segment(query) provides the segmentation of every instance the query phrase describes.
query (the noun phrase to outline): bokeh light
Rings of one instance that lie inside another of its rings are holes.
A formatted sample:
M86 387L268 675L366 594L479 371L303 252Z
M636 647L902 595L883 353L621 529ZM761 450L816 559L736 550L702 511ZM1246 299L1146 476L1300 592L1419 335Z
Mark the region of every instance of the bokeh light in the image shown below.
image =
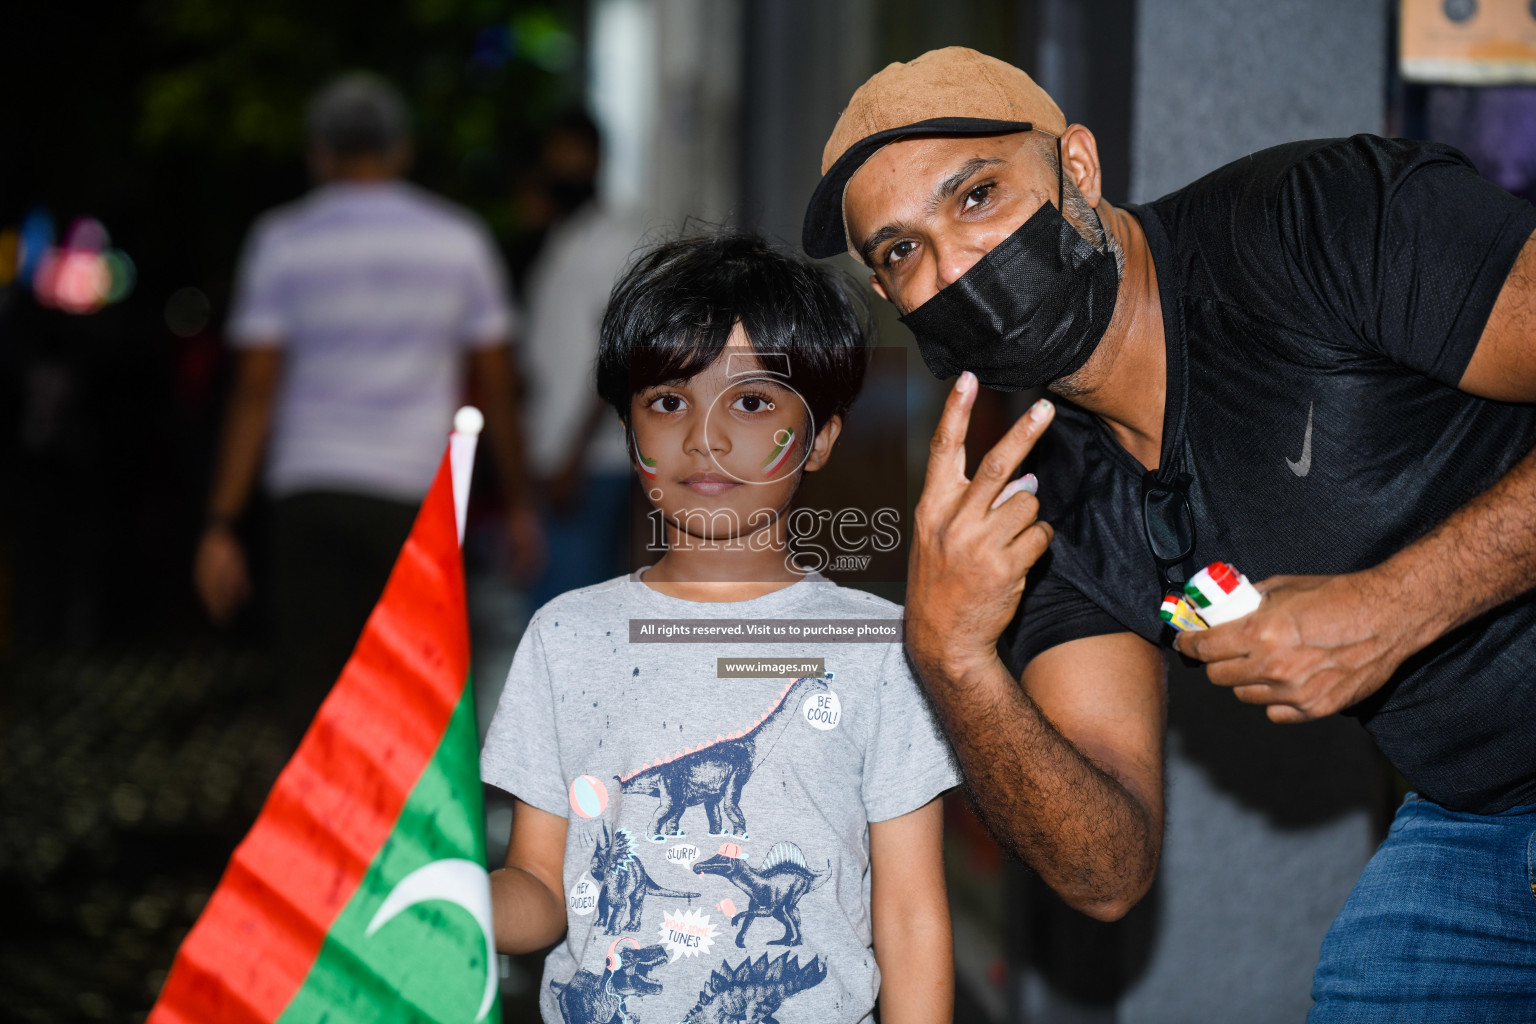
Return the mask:
M516 58L522 57L544 70L556 74L567 71L574 65L578 48L577 40L555 12L542 9L523 11L509 21L488 26L477 33L469 63L472 68L483 70L499 70Z
M134 263L127 253L117 249L111 249L102 254L110 274L110 281L105 299L108 304L120 302L132 291L137 279L137 271Z
M17 262L17 277L23 284L30 284L32 275L43 254L52 248L55 236L52 217L46 209L39 207L30 211L22 221L19 232L20 240Z
M39 207L30 212L16 233L18 239L14 261L14 279L30 285L38 304L72 314L87 315L120 301L130 294L136 282L136 267L125 252L111 247L109 234L100 220L88 217L77 218L66 233L63 246L55 246L52 216Z
M577 52L577 41L555 13L545 9L534 9L522 12L514 17L512 27L514 51L520 53L543 70L558 74L574 66Z
M178 337L189 338L196 336L206 327L211 316L211 304L208 298L200 289L188 286L171 293L165 304L164 317L167 328Z
M53 249L44 254L34 275L34 292L42 304L76 314L91 313L105 305L105 297L111 290L110 271L100 253L81 250Z

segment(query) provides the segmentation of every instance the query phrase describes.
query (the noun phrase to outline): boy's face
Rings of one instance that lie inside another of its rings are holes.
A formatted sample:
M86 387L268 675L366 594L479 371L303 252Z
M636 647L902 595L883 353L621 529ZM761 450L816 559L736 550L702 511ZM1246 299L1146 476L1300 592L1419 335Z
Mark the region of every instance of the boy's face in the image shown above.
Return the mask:
M637 451L630 452L648 497L679 529L698 538L716 540L751 534L770 525L788 505L798 485L801 469L816 470L825 462L841 424L836 416L827 424L812 424L809 410L792 386L794 367L763 360L754 352L741 325L737 323L719 359L686 382L649 387L631 397L631 418Z

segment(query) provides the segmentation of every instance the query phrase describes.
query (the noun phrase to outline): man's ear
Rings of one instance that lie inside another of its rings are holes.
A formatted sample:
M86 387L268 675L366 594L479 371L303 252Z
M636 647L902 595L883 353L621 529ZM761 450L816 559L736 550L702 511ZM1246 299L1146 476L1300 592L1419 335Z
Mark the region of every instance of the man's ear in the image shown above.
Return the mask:
M879 296L887 301L891 301L883 285L878 279L876 275L871 274L869 279L872 287Z
M1067 127L1061 137L1061 155L1064 173L1070 177L1089 205L1096 208L1102 197L1102 180L1096 140L1090 130L1081 124L1072 124Z
M834 444L840 434L842 424L841 415L834 414L819 429L813 441L803 467L804 471L816 471L826 464Z

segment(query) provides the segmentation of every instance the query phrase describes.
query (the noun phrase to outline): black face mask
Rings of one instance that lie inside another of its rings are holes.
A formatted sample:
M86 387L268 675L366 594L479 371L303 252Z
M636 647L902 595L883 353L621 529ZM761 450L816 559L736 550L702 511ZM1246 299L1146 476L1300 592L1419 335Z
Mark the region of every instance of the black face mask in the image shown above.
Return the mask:
M1096 249L1065 220L1058 207L1045 202L1020 228L980 259L966 274L899 319L912 330L926 365L940 379L970 369L982 384L1004 392L1043 386L1079 370L1093 353L1111 320L1120 278L1114 255Z

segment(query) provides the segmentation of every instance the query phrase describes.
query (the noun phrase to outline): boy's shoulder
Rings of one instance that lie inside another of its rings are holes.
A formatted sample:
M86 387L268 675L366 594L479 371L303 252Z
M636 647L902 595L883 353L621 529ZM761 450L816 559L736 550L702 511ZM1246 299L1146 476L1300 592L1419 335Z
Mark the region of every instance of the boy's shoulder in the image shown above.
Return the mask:
M629 576L625 575L561 593L548 601L535 610L529 621L529 628L555 624L563 616L573 619L583 619L615 611L626 602L628 595L627 587L632 581Z
M805 604L825 605L834 613L844 617L899 618L903 613L903 606L870 592L836 583L818 575L814 581L816 585L808 593Z

